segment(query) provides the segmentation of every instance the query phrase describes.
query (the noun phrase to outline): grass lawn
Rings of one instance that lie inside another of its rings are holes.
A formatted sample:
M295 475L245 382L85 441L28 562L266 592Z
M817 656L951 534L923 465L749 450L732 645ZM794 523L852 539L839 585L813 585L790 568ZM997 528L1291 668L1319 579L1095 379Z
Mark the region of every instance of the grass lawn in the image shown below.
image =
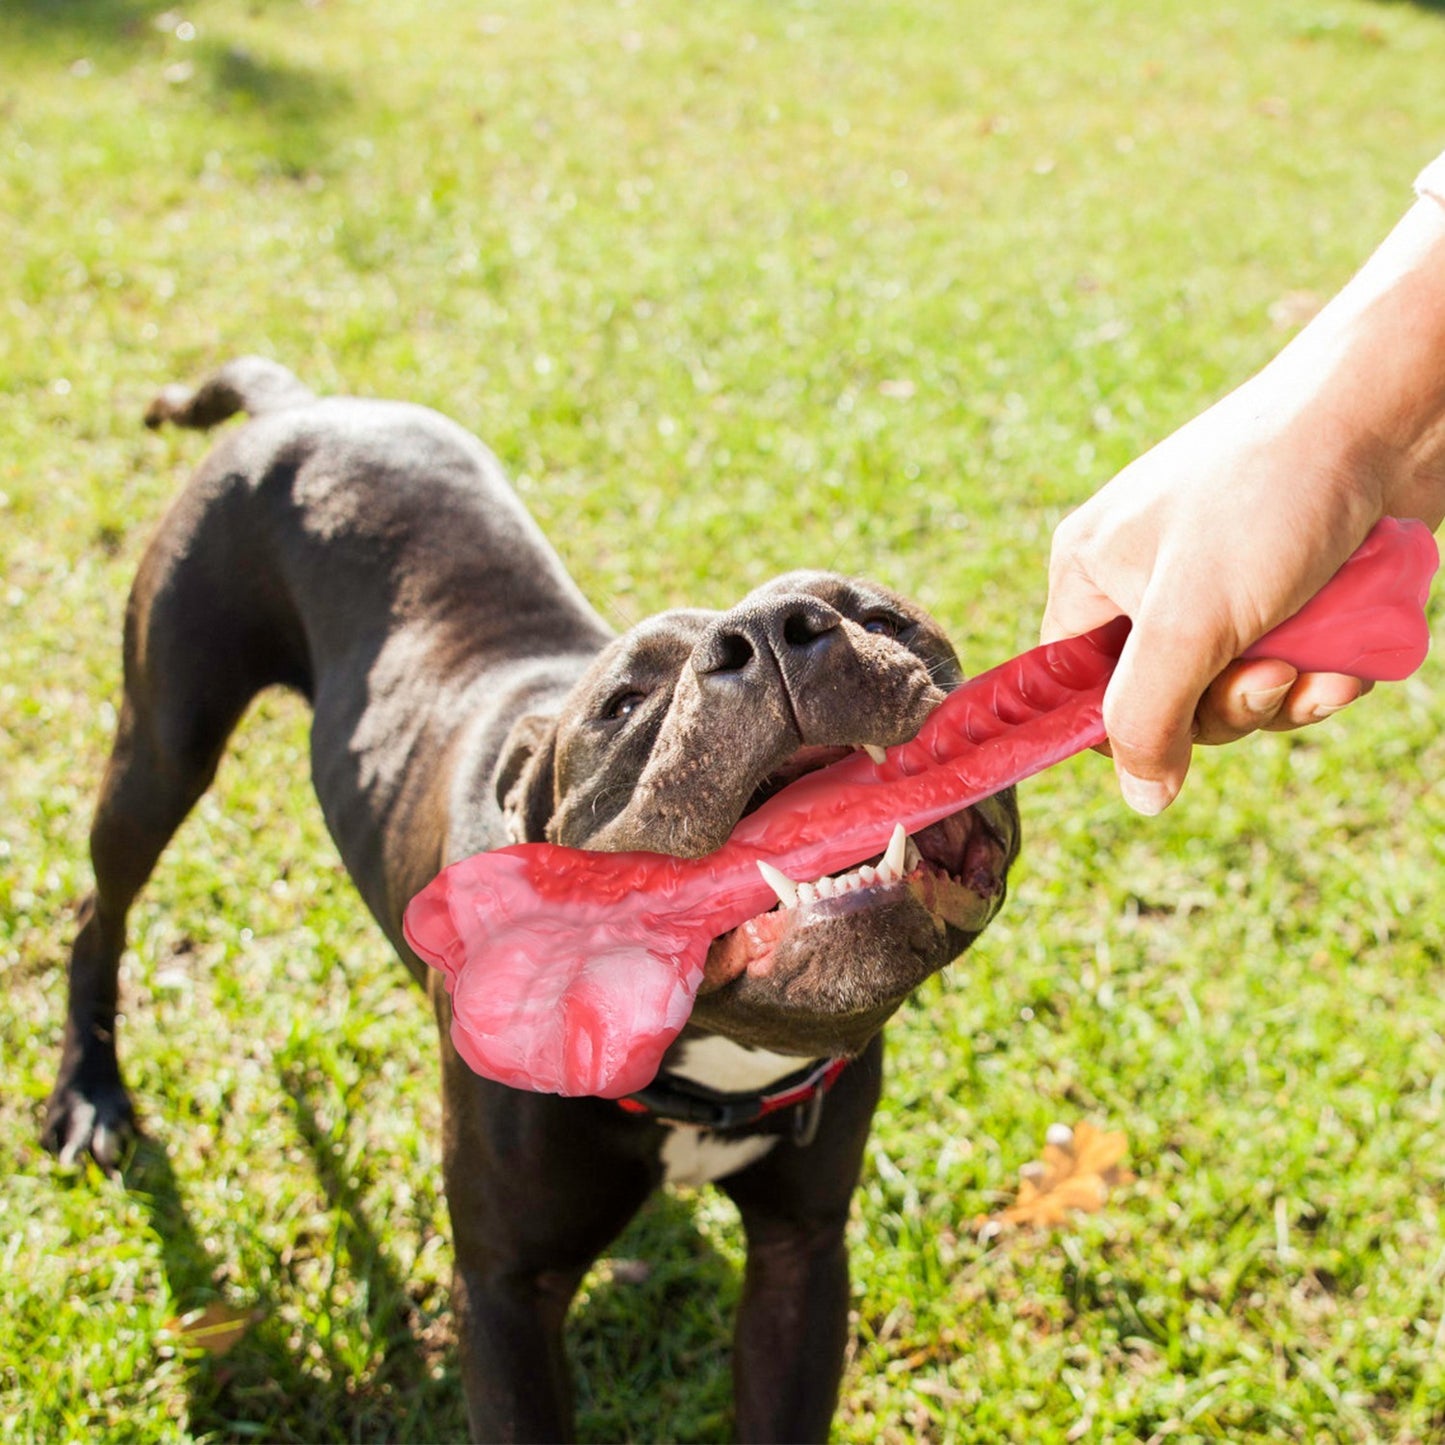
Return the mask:
M315 385L435 404L487 438L587 592L619 626L675 602L721 606L786 566L863 571L921 598L981 666L1035 639L1051 527L1115 469L1267 358L1407 207L1414 171L1445 144L1445 6L1360 0L1036 0L717 0L485 0L5 0L0 6L0 1060L0 1437L19 1440L425 1440L461 1434L431 1023L342 873L308 788L304 709L285 697L261 704L133 915L120 1048L147 1134L120 1182L57 1167L36 1144L59 1045L66 947L89 876L84 836L115 713L123 597L147 532L206 444L139 427L150 394L244 351L275 355ZM853 1225L855 1325L835 1438L847 1442L1257 1439L1421 1442L1445 1438L1445 897L1445 662L1317 729L1201 756L1184 799L1158 821L1127 813L1100 758L1075 759L1025 788L1026 847L1007 912L965 964L926 988L890 1031L892 1071ZM588 1281L572 1329L582 1434L593 1439L728 1439L727 1328L738 1292L739 1230L723 1200L708 1192L660 1197ZM980 1237L973 1221L1005 1204L1055 1120L1126 1132L1135 1181L1059 1230Z

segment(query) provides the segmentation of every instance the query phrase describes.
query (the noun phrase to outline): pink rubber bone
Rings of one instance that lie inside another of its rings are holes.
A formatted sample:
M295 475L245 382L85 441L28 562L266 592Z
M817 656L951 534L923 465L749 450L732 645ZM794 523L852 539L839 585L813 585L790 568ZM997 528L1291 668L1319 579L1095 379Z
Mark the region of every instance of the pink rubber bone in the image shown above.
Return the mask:
M742 820L717 852L694 861L650 853L599 853L547 844L519 844L451 864L411 902L404 919L406 937L419 956L445 973L453 1008L452 1038L463 1058L478 1074L516 1087L561 1094L618 1097L646 1086L692 1010L712 940L772 907L776 897L758 873L759 858L801 881L854 866L883 851L896 824L913 833L1104 739L1102 699L1130 625L1123 617L1087 634L1036 648L962 685L937 708L914 739L875 763L862 751L795 781ZM1385 519L1314 599L1244 654L1285 660L1301 671L1339 672L1374 681L1400 680L1420 666L1430 642L1423 606L1439 560L1434 538L1422 524Z

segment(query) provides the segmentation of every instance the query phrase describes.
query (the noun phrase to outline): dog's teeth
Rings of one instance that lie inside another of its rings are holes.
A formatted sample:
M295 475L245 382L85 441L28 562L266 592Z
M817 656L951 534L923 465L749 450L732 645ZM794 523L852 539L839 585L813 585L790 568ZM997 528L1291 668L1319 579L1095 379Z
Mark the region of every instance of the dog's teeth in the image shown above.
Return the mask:
M905 860L909 840L904 826L899 822L895 827L884 855L879 866L880 873L887 873L894 879L903 877Z
M759 858L757 866L763 878L774 891L785 908L794 907L798 901L798 886L777 868Z
M864 888L895 883L917 866L921 858L901 823L896 825L884 855L876 866L866 864L839 876L824 875L810 882L795 882L773 865L759 859L755 861L761 875L777 896L784 908L791 908L841 896Z
M875 764L883 764L886 760L886 750L881 746L874 744L865 744L861 746Z

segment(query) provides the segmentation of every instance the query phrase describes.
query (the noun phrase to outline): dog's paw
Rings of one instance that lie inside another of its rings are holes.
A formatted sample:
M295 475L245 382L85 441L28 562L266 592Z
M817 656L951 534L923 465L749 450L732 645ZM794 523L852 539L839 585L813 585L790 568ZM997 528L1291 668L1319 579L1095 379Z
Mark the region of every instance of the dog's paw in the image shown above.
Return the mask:
M64 1165L73 1167L89 1152L106 1175L115 1175L137 1133L134 1110L124 1085L117 1079L96 1087L85 1087L78 1081L59 1081L48 1102L41 1143Z

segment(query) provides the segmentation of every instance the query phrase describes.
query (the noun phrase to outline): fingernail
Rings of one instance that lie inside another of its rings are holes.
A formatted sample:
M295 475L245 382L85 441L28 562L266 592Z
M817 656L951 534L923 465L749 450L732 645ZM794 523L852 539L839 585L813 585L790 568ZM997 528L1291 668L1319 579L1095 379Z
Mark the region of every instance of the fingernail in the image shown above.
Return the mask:
M1243 693L1242 701L1248 711L1257 715L1268 715L1273 714L1293 686L1292 681L1273 688Z
M1341 711L1350 704L1342 703L1335 705L1320 705L1314 708L1310 715L1311 721L1321 721Z
M1160 781L1139 778L1120 769L1117 775L1122 795L1127 805L1140 814L1147 816L1155 816L1163 812L1172 801L1175 795L1168 785Z

